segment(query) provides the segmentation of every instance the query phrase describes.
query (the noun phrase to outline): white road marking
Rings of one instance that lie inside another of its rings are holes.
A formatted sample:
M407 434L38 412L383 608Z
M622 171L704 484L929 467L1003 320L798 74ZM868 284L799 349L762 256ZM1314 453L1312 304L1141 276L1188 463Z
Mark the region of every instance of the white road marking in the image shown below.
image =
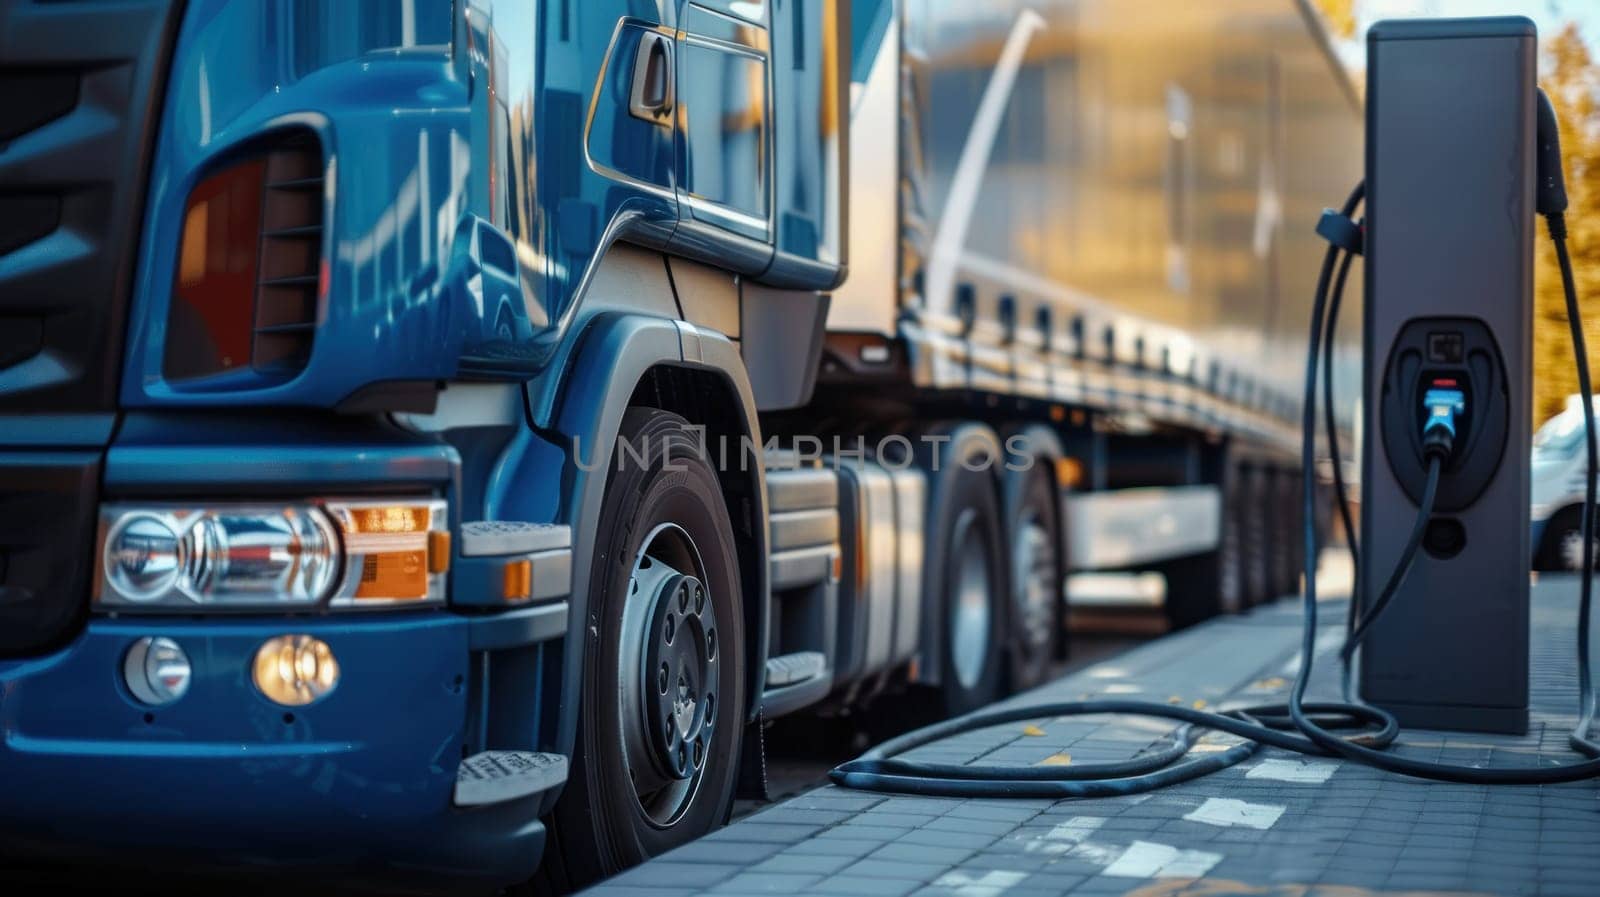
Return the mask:
M1276 805L1254 804L1235 799L1209 798L1198 808L1183 817L1186 820L1222 827L1243 826L1259 830L1269 830L1284 813L1285 807Z
M1077 816L1057 825L1042 837L1027 844L1025 850L1030 853L1065 854L1072 852L1085 842L1087 838L1099 829L1106 821L1104 817Z
M934 886L950 888L960 897L996 897L1025 878L1027 873L1001 870L990 870L980 877L975 878L965 873L957 871L947 873L934 882Z
M1192 850L1185 850L1169 845L1151 842L1136 841L1103 871L1104 875L1114 877L1141 878L1166 877L1198 878L1203 876L1223 858L1221 854Z
M1301 784L1321 784L1326 782L1338 767L1336 763L1285 759L1267 759L1246 771L1246 779L1266 779Z

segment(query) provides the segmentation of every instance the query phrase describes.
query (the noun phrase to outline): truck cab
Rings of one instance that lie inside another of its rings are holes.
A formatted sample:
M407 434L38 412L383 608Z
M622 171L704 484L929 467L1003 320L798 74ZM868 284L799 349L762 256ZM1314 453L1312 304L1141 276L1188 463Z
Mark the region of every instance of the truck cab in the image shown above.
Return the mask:
M563 845L546 874L571 887L701 834L726 818L748 725L761 714L768 632L767 498L759 447L743 466L714 470L694 447L696 433L761 447L760 411L803 403L815 369L829 290L843 279L848 5L784 0L304 3L140 0L108 9L21 1L0 9L7 101L0 132L0 478L0 839L26 855L167 858L348 870L379 866L406 878L505 885L533 875L554 825ZM614 449L636 437L662 452L623 470ZM662 470L671 461L691 464L688 482Z

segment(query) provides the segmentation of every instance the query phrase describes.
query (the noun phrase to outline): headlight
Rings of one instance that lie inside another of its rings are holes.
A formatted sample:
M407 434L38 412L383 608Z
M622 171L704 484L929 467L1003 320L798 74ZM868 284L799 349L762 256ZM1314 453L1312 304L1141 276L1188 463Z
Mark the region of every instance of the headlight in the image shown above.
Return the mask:
M415 501L186 505L164 504L116 504L103 506L96 603L105 609L195 609L244 610L313 608L326 602L336 607L436 603L444 599L449 544L444 501L428 499Z

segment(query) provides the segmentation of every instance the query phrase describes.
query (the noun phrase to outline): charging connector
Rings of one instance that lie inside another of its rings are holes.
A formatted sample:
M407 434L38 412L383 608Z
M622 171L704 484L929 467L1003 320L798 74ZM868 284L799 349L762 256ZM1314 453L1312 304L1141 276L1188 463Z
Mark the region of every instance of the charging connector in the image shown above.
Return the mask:
M1426 391L1423 401L1426 416L1423 427L1422 440L1422 452L1425 460L1437 459L1441 463L1447 463L1454 450L1458 418L1466 412L1466 395L1460 388L1435 384Z

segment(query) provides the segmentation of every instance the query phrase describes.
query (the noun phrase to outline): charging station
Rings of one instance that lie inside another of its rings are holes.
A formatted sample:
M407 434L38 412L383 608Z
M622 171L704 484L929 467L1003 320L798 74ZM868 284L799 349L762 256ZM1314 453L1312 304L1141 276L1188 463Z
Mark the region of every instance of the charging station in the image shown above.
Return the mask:
M1453 415L1453 444L1441 464L1433 510L1411 569L1362 648L1360 694L1410 727L1524 733L1528 723L1530 383L1535 176L1535 29L1526 18L1487 19L1383 22L1369 31L1366 166L1364 377L1360 596L1371 602L1398 561L1417 518L1427 476L1424 430L1431 414Z

